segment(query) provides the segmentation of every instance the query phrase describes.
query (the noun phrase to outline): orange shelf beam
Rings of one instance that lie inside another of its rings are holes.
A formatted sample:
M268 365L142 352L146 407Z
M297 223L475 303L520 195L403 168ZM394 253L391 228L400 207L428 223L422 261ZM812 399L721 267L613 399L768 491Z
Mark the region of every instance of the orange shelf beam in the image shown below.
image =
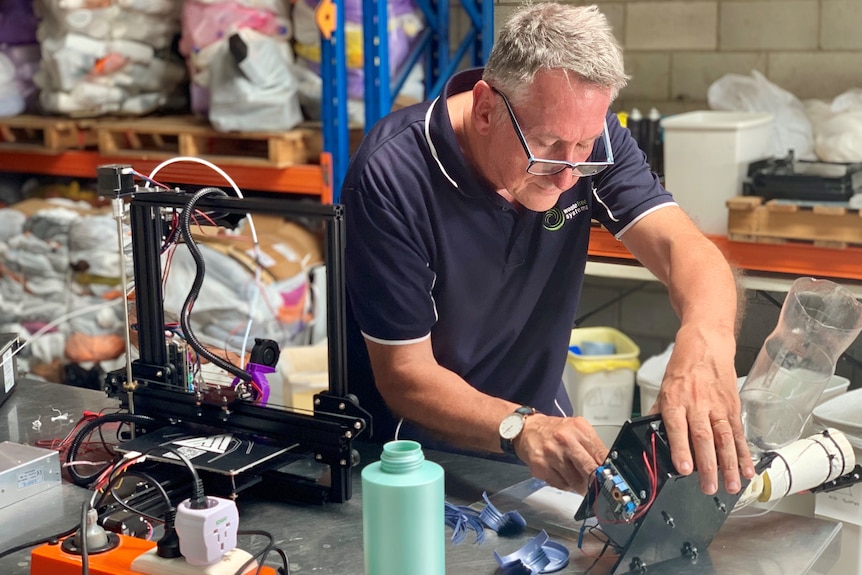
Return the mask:
M0 171L4 171L87 178L96 178L96 168L100 165L113 163L130 164L135 170L148 175L153 168L162 162L163 158L133 157L115 157L105 156L93 151L68 151L57 154L0 149ZM278 168L270 166L238 164L216 159L212 160L232 178L241 189L320 196L322 201L327 202L330 193L325 185L323 169L320 165L301 165ZM210 185L224 187L226 182L214 171L203 165L190 162L182 162L165 167L157 176L158 181L174 184Z
M731 264L743 270L801 276L826 277L856 280L862 280L862 248L853 247L841 248L829 248L799 243L772 244L732 241L724 236L709 235L709 237L719 248ZM590 235L589 256L594 257L624 260L628 263L634 262L634 258L620 241L617 241L606 229L593 227Z

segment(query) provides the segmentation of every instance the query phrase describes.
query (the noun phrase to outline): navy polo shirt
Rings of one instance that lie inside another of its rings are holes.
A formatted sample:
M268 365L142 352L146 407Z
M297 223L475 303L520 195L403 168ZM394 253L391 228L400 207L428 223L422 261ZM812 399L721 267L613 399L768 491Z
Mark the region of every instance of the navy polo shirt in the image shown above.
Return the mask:
M396 421L375 388L363 336L381 343L395 345L420 341L430 336L436 360L480 391L557 415L571 415L571 406L561 380L584 274L591 219L597 220L618 237L646 213L674 202L649 169L642 153L611 111L606 118L616 164L593 177L583 177L560 197L556 206L544 214L515 208L470 169L452 129L445 98L471 89L481 77L482 70L469 70L451 78L441 98L396 111L375 125L352 158L343 186L342 201L345 207L348 356L348 388L373 415L374 437L380 441L392 440ZM607 157L600 137L590 159L600 161ZM511 161L526 163L526 155Z

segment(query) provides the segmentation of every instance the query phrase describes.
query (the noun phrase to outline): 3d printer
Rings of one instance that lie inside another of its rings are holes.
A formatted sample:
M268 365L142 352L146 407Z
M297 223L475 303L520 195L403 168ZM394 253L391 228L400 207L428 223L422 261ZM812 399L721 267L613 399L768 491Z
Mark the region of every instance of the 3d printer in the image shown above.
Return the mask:
M177 426L207 430L214 434L229 433L252 444L274 446L266 455L267 465L255 466L240 486L233 475L226 490L231 496L248 484L263 481L273 486L272 492L289 494L290 499L319 502L344 502L351 497L350 470L358 458L350 443L363 432L369 431L370 418L347 389L345 333L343 257L344 237L343 211L340 206L272 199L231 197L218 188L206 188L193 193L177 189L166 191L138 188L134 182L134 170L128 165L109 165L98 168L99 194L115 199L115 209L129 209L135 282L139 357L126 369L107 374L105 387L109 395L117 397L130 412L141 416L139 426L144 438L155 437L158 444ZM266 372L278 361L279 348L274 342L258 340L244 370L207 351L187 328L186 341L200 354L235 376L232 386L196 384L189 379L183 354L165 336L165 316L162 304L161 248L172 234L181 234L199 266L181 320L185 323L204 276L204 265L188 227L196 211L208 212L227 226L246 214L263 213L291 218L301 217L322 223L325 235L327 333L329 389L315 396L313 415L268 406L259 400ZM290 471L298 466L286 464L284 453L292 463L312 462L329 467L329 475Z

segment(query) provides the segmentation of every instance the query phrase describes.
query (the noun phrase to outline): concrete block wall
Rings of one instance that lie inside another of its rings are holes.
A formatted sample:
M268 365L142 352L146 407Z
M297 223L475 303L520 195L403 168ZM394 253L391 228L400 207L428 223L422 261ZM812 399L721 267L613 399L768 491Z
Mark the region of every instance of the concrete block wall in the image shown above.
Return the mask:
M726 73L748 74L757 69L774 83L803 99L815 98L829 100L852 87L862 87L862 4L859 0L595 0L573 4L597 4L609 19L625 51L626 68L631 80L614 105L615 110L658 108L664 115L707 108L706 95L709 85ZM498 0L495 7L495 25L499 27L521 0Z
M803 99L830 99L852 87L862 87L862 0L596 0L574 4L597 4L607 16L625 51L626 71L632 78L613 106L617 110L658 108L664 115L708 107L706 96L709 85L727 73L749 74L756 69L773 82ZM613 326L630 336L641 348L641 361L662 351L673 341L679 324L662 284L648 281L635 291L640 282L587 277L578 316L589 315L580 326ZM747 310L738 342L736 369L741 376L747 374L766 337L776 325L780 309L763 295L748 290L745 295ZM850 379L852 387L862 387L862 369L853 359L839 361L837 373ZM466 18L457 0L452 2L453 29L451 38L453 49L466 30ZM496 0L495 25L498 29L522 0ZM847 355L862 362L862 337L849 348ZM782 303L785 293L768 293L774 299Z

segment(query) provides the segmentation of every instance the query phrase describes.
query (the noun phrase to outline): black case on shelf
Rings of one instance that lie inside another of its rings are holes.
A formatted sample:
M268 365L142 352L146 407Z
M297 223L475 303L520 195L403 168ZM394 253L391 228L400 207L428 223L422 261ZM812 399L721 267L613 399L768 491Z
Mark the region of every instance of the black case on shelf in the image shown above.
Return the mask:
M862 191L862 163L835 163L808 161L797 161L791 154L784 158L772 158L758 161L749 165L747 177L743 184L743 195L758 196L768 200L776 199L821 202L847 202L853 195Z

